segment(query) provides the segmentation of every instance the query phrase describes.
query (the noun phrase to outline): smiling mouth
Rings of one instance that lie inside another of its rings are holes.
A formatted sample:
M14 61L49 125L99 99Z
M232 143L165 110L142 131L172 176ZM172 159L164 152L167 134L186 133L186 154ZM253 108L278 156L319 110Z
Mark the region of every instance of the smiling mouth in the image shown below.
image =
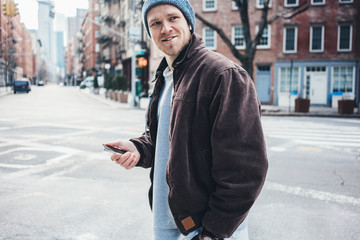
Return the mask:
M161 41L164 42L168 42L174 39L176 37L169 37L167 38Z

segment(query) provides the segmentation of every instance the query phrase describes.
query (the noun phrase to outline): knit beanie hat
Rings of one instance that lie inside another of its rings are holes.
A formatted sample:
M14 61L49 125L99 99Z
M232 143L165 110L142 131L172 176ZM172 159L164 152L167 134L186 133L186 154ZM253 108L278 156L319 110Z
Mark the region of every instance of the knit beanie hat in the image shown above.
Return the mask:
M151 8L161 4L168 4L173 5L179 9L181 10L191 27L191 33L195 32L194 31L195 23L195 15L192 7L188 1L189 0L146 0L142 8L142 13L143 23L147 32L149 37L151 38L147 20L147 15Z

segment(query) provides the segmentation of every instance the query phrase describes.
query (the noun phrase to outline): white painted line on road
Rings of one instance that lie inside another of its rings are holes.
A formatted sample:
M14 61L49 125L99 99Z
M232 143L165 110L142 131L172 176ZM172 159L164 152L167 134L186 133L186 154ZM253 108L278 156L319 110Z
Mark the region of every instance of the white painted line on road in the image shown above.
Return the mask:
M331 193L328 192L318 191L310 189L304 189L300 187L293 187L271 182L267 182L265 186L266 189L270 190L279 191L298 196L315 199L322 201L330 202L334 202L342 204L348 204L356 206L360 206L360 199L344 195Z
M8 168L21 169L32 168L36 166L33 165L24 165L8 164L4 164L0 163L0 168Z
M28 175L33 174L40 172L45 171L50 169L49 166L61 167L65 167L71 166L74 164L73 160L69 161L63 161L66 160L71 159L71 158L74 154L70 153L72 154L65 154L61 156L53 158L48 160L44 163L39 165L35 165L31 168L26 169L22 171L11 173L6 176L8 178L14 178Z
M339 142L323 141L319 141L301 140L295 140L295 142L306 145L321 145L330 146L328 145L335 146L353 147L359 147L360 149L360 143L343 142Z
M351 138L346 136L340 137L331 137L327 136L321 137L305 135L295 134L288 135L286 134L269 134L266 136L270 137L286 139L300 139L319 140L335 141L348 142L359 142L360 144L360 136L356 138Z
M83 234L75 236L75 239L78 240L97 240L98 238L97 236L92 233L85 233L87 234Z
M270 147L269 150L272 151L277 152L281 152L286 151L286 148L280 147Z
M337 135L344 136L344 134L351 136L351 135L358 136L360 136L358 132L359 128L351 129L339 129L335 130L325 129L314 129L302 128L294 129L274 128L267 128L269 129L264 128L264 132L267 133L272 133L291 134L295 133L298 134L314 134L319 135L323 134L328 135Z

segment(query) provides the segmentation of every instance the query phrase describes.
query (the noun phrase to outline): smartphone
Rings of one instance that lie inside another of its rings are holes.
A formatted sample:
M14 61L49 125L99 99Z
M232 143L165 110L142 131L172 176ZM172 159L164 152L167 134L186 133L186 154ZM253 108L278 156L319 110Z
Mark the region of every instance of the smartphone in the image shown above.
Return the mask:
M104 148L104 151L112 152L114 153L125 154L127 151L111 146L110 145L102 144Z

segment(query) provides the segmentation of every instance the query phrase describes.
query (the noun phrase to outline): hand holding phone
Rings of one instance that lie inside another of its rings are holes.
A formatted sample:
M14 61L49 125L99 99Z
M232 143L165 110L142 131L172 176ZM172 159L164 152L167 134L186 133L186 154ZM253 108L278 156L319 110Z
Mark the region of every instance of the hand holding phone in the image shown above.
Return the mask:
M109 145L103 144L102 144L104 148L104 151L106 151L114 153L124 154L128 151L126 151L122 149L117 148Z

